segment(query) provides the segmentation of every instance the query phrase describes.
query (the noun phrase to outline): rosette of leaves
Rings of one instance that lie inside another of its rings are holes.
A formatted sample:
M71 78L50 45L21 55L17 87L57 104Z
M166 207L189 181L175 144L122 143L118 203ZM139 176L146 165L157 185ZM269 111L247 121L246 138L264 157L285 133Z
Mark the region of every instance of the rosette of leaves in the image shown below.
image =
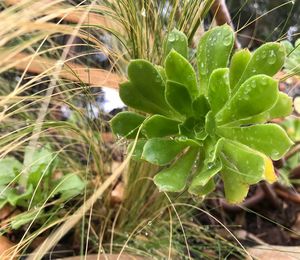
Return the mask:
M239 50L232 55L235 34L229 26L225 25L208 30L200 40L197 50L197 73L187 59L188 51L187 39L183 33L173 30L164 41L165 58L164 67L154 65L145 60L132 60L128 67L128 81L120 85L120 97L133 111L119 113L111 121L112 130L116 135L133 140L139 132L133 158L144 160L163 167L154 178L155 183L161 191L181 192L187 189L192 194L204 196L214 190L218 175L223 180L226 199L232 203L241 202L247 194L250 185L265 180L272 182L276 181L272 160L277 160L283 156L293 143L279 125L267 123L271 119L289 115L292 110L292 100L285 94L278 91L278 82L271 77L282 67L285 59L285 49L278 43L266 43L251 54L248 49Z

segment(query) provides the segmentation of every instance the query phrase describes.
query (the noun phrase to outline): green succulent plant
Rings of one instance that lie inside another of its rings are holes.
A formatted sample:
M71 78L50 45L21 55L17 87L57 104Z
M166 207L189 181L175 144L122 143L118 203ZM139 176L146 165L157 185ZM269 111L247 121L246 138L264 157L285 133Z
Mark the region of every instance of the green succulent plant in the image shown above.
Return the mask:
M201 37L197 50L198 75L187 59L188 51L187 39L183 34L175 29L166 38L164 42L165 57L164 67L155 65L145 60L132 60L128 67L128 81L120 85L120 96L124 103L140 113L128 111L117 114L111 121L112 130L117 136L133 139L140 130L133 158L144 160L163 167L154 178L154 182L161 191L174 192L182 192L186 187L191 194L204 196L214 190L218 172L223 181L226 199L232 203L241 202L247 194L250 185L265 179L273 183L276 179L271 159L278 161L293 143L280 126L271 123L263 124L271 119L289 115L292 110L292 100L285 94L278 91L278 82L271 77L283 66L285 58L284 48L278 43L265 43L252 54L246 49L236 51L231 58L234 41L234 33L230 26L224 25L209 30Z

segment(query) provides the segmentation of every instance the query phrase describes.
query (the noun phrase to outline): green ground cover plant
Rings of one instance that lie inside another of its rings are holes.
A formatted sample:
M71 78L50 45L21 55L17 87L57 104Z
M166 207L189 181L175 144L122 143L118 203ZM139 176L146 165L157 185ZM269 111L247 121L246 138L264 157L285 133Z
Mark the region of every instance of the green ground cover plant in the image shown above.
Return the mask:
M226 199L232 203L240 203L248 193L249 186L263 180L274 182L276 177L271 160L279 160L293 144L281 126L267 122L274 118L288 116L292 110L292 100L285 94L278 91L278 83L273 77L283 66L285 59L285 49L280 43L265 43L252 54L246 49L235 52L231 58L234 42L234 33L230 26L224 25L208 30L200 40L197 50L198 76L188 60L188 52L187 39L183 33L175 30L166 37L164 44L164 68L141 59L131 61L128 67L128 81L120 85L120 96L124 103L141 113L133 111L123 112L114 117L111 122L112 129L116 135L130 139L135 137L140 129L139 139L134 154L134 159L141 159L163 167L154 178L154 182L162 192L181 192L187 189L192 194L204 196L215 189L216 176L219 172L224 185Z

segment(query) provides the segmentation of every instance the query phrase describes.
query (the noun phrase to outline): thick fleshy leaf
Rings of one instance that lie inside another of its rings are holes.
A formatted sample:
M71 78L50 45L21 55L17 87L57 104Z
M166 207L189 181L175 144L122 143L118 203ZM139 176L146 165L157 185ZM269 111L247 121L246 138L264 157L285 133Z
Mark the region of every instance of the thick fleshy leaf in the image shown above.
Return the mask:
M196 173L193 179L189 188L189 192L193 194L200 195L205 195L205 192L210 191L206 185L210 182L213 178L222 168L222 166L221 161L217 160L215 162L211 162L203 166L203 167L200 171ZM214 186L208 185L212 188Z
M284 48L281 44L277 43L266 43L257 49L253 54L249 62L240 79L236 85L235 89L239 88L247 79L255 75L264 74L270 76L274 76L280 69L283 65L285 60L285 52Z
M221 110L230 97L229 75L229 69L227 68L221 68L223 69L218 69L214 70L209 79L208 98L212 112L215 114L220 110Z
M207 99L204 95L200 95L199 97L194 100L192 104L193 114L195 118L199 119L205 117L205 115L209 112L210 108L210 106Z
M179 134L186 137L194 139L195 133L194 131L197 126L200 122L193 117L188 117L183 123L179 125ZM203 123L203 128L204 126L204 122L205 121L201 122L201 126Z
M202 144L198 142L198 141L193 138L194 139L190 138L186 137L188 136L178 136L180 137L176 137L175 140L180 143L186 146L187 148L187 146L196 147L200 147Z
M265 167L265 162L263 154L252 149L244 145L227 139L223 139L222 144L221 152L221 156L222 164L232 169L236 174L235 178L241 182L249 185L254 184L265 178L264 177Z
M161 76L164 82L168 81L167 80L166 73L164 67L163 67L159 65L155 65L156 70L157 69Z
M205 131L206 131L208 135L213 136L215 135L216 125L214 114L213 114L211 110L206 116L205 119Z
M251 56L251 52L247 49L236 51L232 57L230 67L230 76L229 74L230 80L230 88L233 89L240 79L250 60Z
M214 69L223 68L227 67L228 60L230 56L233 47L234 41L234 33L231 27L227 25L223 25L214 28L206 32L200 39L197 51L197 58L198 68L199 74L200 88L201 93L207 94L209 78Z
M225 192L226 200L231 203L240 203L244 199L247 194L249 187L249 185L254 184L267 177L266 174L270 175L270 169L266 163L266 156L242 144L227 140L228 139L223 139L222 143L222 147L220 155L222 161L223 167L221 175L224 183L224 188Z
M290 97L286 94L282 92L280 92L276 103L275 104L268 112L268 119L272 119L281 117L285 117L291 114L293 110L293 102L291 97Z
M165 69L167 77L168 80L176 82L181 84L184 85L187 89L189 93L193 100L199 96L199 90L197 84L196 75L194 70L191 64L181 55L177 52L173 50L171 50L167 57L165 61Z
M144 146L143 152L142 155L142 159L143 159L153 164L160 165L165 165L171 162L176 156L178 154L186 147L186 144L179 142L175 141L177 140L167 139L157 138L153 138L148 140Z
M237 122L236 126L253 124L264 123L271 120L272 119L276 118L285 117L291 114L293 110L293 102L291 97L290 97L286 94L282 92L279 92L278 98L274 106L269 110L260 114L244 120Z
M111 121L111 125L113 133L118 136L129 138L135 138L138 131L139 126L142 124L145 119L145 117L133 112L119 112Z
M245 119L258 115L270 109L277 102L278 94L277 81L268 76L262 75L256 75L247 80L238 90L232 98L227 102L225 106L216 116L217 124L220 125L226 124Z
M264 125L256 125L245 127L219 127L217 130L217 134L226 138L237 141L248 146L265 154L270 157L274 160L280 159L289 149L293 143L289 138L284 130L279 126L275 124L266 124Z
M142 129L142 132L147 138L162 137L178 134L178 126L180 122L170 119L164 116L158 115L154 115L145 121L144 125Z
M239 178L236 178L240 173L231 168L225 166L222 170L222 174L221 174L224 185L225 196L228 203L236 204L242 202L247 195L249 189L249 185L240 181Z
M166 99L170 106L174 108L174 110L175 110L181 114L181 115L188 116L192 114L192 101L189 93L186 87L183 85L179 83L172 81L167 80L166 91Z
M179 192L183 191L186 185L187 180L192 168L197 156L198 150L196 149L190 149L188 152L181 157L170 167L159 172L154 178L154 182L158 187L160 191Z
M186 36L183 32L181 32L175 28L164 38L163 47L164 57L168 57L167 56L172 49L181 54L183 57L188 58L188 40Z
M168 105L165 100L165 84L158 70L149 62L145 60L134 60L130 62L128 68L128 72L129 82L122 83L120 86L119 94L123 102L127 105L131 107L145 112L151 113L155 113L167 115L173 114L172 113L171 109Z

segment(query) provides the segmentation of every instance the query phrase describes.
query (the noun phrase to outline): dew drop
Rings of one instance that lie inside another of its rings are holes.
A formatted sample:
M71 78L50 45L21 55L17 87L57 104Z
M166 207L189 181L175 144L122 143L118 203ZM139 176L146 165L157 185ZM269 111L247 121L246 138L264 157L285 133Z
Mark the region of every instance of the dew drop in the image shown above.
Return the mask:
M174 33L170 33L168 39L169 42L173 42L177 39L176 38Z
M273 64L276 62L276 55L274 51L272 49L270 52L267 60L268 64L272 65Z
M215 165L215 163L214 162L210 162L211 163L208 163L207 167L209 168L207 169L212 169Z
M231 35L227 35L227 37L226 35L223 41L223 43L225 46L229 46L232 42L232 38Z
M142 8L141 13L142 16L145 17L146 17L146 12L145 8Z

